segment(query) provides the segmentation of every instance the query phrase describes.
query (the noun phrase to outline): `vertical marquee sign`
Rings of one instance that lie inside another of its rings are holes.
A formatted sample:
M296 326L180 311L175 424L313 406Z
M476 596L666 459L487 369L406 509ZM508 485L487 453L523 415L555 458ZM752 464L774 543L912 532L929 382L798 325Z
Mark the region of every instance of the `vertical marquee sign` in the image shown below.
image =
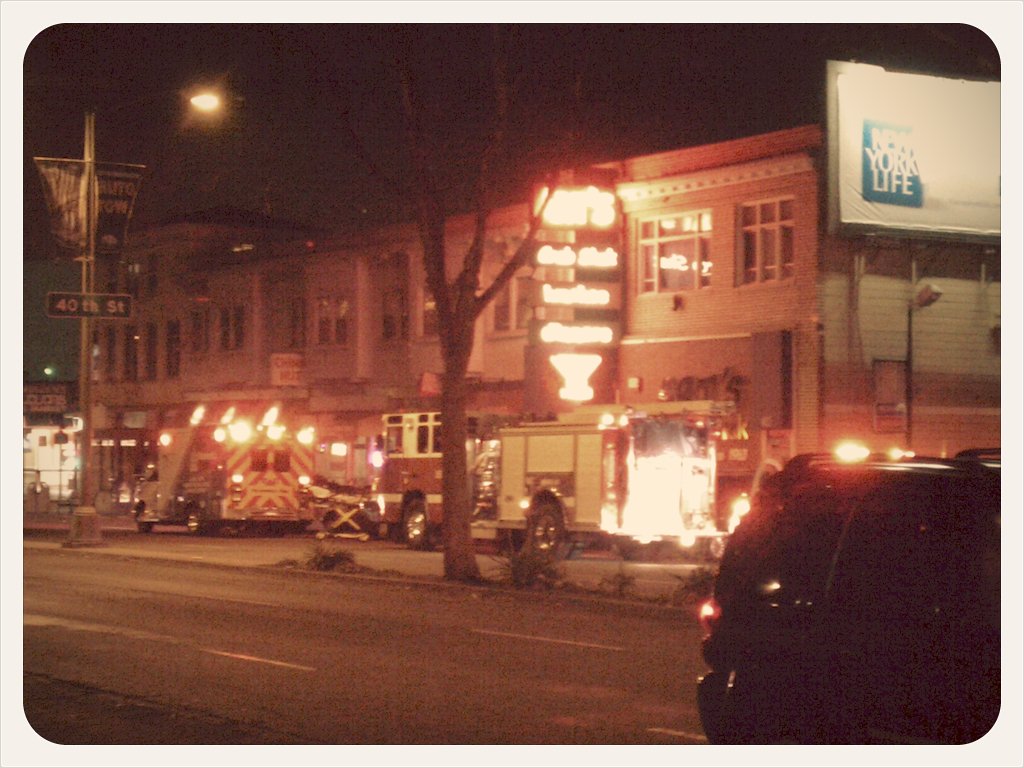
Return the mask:
M561 381L557 398L571 402L586 402L601 398L591 377L608 383L603 389L609 389L614 371L614 345L620 334L622 268L620 250L620 217L612 176L582 178L577 174L553 189L545 188L540 194L551 196L544 210L535 261L535 310L531 328L531 346L547 367L556 371Z

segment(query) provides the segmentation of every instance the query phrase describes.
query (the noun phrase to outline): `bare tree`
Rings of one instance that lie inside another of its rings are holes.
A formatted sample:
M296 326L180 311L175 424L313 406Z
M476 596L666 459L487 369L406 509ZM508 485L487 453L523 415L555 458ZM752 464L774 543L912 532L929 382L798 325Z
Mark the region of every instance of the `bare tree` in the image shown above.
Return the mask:
M471 242L463 254L450 254L445 234L448 215L437 169L441 165L432 153L414 71L406 58L398 60L407 149L411 158L411 184L406 187L415 211L428 287L435 300L443 366L441 394L441 422L444 570L445 579L470 582L482 579L475 557L471 531L472 501L467 480L467 372L474 339L475 324L484 309L532 255L543 209L532 209L526 234L489 285L480 285L489 216L507 147L511 90L507 63L508 31L495 28L493 40L493 77L494 97L493 126L479 157L473 200L474 216Z

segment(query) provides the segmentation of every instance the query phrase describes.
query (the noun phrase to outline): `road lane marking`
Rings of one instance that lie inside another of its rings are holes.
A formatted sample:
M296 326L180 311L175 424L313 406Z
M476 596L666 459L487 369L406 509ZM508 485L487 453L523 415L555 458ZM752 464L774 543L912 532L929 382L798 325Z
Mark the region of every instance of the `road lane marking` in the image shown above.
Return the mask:
M647 733L652 733L668 735L695 741L702 743L707 743L707 739L705 735L690 732L680 731L672 729L657 727L646 728Z
M138 640L159 641L171 643L182 643L183 641L176 637L122 627L85 622L57 617L25 613L23 617L23 626L56 626L64 629L125 636Z
M23 617L23 626L34 626L38 627L53 626L71 630L117 635L139 640L164 642L179 645L191 645L188 641L177 637L123 627L91 623L57 617L25 613ZM316 671L315 668L281 661L205 648L196 648L203 652L234 658L307 671Z
M627 650L623 647L583 642L546 637L479 629L470 630L475 633L521 639L591 648L621 652Z
M305 666L271 659L205 648L200 648L201 652L242 660L307 671L317 671L314 667Z

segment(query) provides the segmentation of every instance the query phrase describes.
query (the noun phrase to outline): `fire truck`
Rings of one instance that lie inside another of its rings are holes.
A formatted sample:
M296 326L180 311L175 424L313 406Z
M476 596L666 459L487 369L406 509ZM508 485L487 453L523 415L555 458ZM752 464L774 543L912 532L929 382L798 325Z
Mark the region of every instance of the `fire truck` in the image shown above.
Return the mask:
M150 532L155 525L184 525L197 534L247 531L274 534L305 530L315 518L308 490L312 473L314 429L308 426L293 429L280 420L280 407L269 406L257 420L259 412L248 413L234 405L213 416L202 404L195 409L187 427L162 430L159 437L157 458L138 485L134 510L137 527L142 532Z
M668 541L702 556L720 557L726 537L747 507L745 493L735 491L735 498L718 499L715 421L732 409L732 403L692 402L658 403L646 408L613 407L581 408L548 421L524 422L487 431L471 416L466 450L475 504L472 527L473 538L498 540L517 549L527 547L559 553L590 543L615 544L625 557L636 553L643 544ZM440 413L385 414L382 469L375 488L385 523L413 548L429 548L437 543L442 514L441 484Z

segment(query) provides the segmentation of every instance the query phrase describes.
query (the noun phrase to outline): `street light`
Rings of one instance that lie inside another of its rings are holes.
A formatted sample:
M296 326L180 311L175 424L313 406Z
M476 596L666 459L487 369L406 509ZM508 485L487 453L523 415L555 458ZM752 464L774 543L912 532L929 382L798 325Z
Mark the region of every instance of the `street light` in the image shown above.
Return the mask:
M913 450L913 400L914 396L913 383L913 320L915 311L931 305L940 299L942 295L942 290L934 284L926 284L908 301L907 310L907 330L905 386L906 424L906 446L908 450Z

